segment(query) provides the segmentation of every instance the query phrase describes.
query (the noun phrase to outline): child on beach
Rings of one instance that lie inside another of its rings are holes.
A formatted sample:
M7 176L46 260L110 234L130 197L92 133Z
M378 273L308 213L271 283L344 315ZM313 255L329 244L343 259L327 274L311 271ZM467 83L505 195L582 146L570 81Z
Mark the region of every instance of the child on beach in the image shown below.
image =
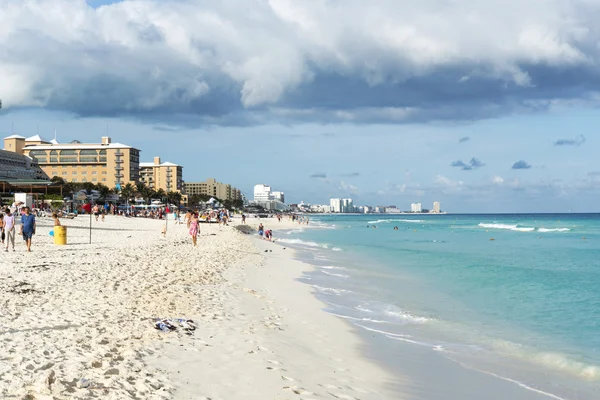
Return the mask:
M12 248L15 252L15 218L8 206L5 210L5 215L3 221L3 225L6 243L5 252L8 252L8 248L10 243L12 243Z
M52 217L54 221L54 225L55 227L57 226L61 226L60 220L59 219L57 213L53 213L52 216Z
M194 246L198 245L197 244L197 235L200 233L198 213L193 213L191 217L190 227L189 232L192 237L192 241Z

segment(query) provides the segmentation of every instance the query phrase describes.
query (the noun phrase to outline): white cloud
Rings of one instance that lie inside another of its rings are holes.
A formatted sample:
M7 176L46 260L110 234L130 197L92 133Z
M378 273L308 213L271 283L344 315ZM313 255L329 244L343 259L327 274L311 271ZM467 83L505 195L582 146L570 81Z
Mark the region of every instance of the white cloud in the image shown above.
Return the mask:
M492 180L493 183L496 184L500 185L504 183L504 179L500 176L494 176Z
M504 0L447 2L443 0L415 2L346 0L342 6L334 2L277 0L225 0L217 2L205 0L129 0L92 10L84 0L52 0L24 1L0 0L0 90L5 106L45 106L79 112L93 112L109 105L124 112L159 110L169 107L184 107L186 112L203 113L208 106L202 100L215 107L221 96L232 96L244 107L277 106L287 95L323 76L336 76L364 82L373 87L422 78L439 70L457 68L463 71L456 79L467 85L476 78L503 81L508 84L525 87L537 84L523 65L558 66L597 66L598 48L589 45L600 40L598 31L589 29L598 7L582 0L567 3L556 0ZM421 115L416 106L362 105L356 114L342 105L330 115L344 121L378 119L401 121ZM219 112L231 112L234 107L224 106Z

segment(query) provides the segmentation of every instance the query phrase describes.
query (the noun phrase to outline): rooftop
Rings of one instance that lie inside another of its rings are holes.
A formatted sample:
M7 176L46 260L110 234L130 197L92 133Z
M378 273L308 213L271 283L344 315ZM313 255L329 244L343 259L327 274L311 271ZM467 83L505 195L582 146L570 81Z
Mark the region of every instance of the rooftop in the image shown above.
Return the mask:
M139 165L141 167L145 167L164 166L179 167L179 165L169 162L165 162L158 164L156 164L152 162L140 162Z

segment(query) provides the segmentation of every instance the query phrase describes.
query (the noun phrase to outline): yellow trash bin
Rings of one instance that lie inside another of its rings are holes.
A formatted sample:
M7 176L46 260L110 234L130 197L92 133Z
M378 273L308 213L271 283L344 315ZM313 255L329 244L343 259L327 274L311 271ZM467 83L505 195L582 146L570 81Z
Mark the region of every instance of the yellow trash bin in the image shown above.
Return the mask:
M54 229L54 244L57 245L66 245L67 243L67 228L64 226L55 226Z

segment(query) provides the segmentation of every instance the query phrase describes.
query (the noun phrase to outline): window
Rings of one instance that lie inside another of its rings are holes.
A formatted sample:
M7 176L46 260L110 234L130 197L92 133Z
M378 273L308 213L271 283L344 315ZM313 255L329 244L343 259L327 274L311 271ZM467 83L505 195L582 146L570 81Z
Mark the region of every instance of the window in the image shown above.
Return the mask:
M107 171L102 171L102 175L106 175L107 173Z
M96 182L97 180L97 178L92 178L92 182Z
M78 159L77 154L75 150L62 150L59 155L59 159L61 163L77 163Z
M87 175L87 171L82 171L81 174L83 175Z
M92 171L92 175L97 175L97 171Z
M98 162L98 152L95 150L81 150L79 153L79 158L80 162L85 163L94 163Z
M62 172L62 175L65 176L67 175L67 172Z
M50 153L50 161L51 163L55 163L58 162L58 151L54 150L51 150Z
M33 150L29 152L29 156L35 161L43 163L47 163L48 159L46 151L42 150Z
M102 182L106 182L106 178L102 178Z
M73 175L77 175L78 172L77 171L73 171L72 173Z

